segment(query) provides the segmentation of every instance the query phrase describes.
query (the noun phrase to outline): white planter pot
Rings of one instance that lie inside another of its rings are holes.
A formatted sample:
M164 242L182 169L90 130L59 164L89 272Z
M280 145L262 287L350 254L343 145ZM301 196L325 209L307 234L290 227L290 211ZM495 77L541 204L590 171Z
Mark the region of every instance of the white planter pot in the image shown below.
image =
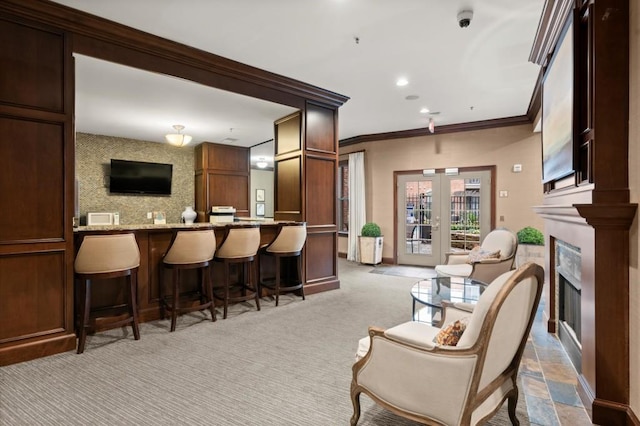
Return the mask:
M516 255L516 262L515 266L518 267L527 262L533 262L543 267L545 263L545 246L541 246L525 244L519 244Z
M358 238L359 244L360 262L366 264L370 264L374 265L382 262L383 237L365 237L359 236Z

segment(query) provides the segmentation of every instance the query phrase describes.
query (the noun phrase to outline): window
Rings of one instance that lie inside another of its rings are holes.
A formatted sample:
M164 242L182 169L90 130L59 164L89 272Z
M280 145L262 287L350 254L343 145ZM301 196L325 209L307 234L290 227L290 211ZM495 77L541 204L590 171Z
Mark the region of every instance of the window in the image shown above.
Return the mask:
M348 161L341 161L339 164L338 175L339 173L338 180L339 184L338 193L338 232L348 232L349 214L349 176Z

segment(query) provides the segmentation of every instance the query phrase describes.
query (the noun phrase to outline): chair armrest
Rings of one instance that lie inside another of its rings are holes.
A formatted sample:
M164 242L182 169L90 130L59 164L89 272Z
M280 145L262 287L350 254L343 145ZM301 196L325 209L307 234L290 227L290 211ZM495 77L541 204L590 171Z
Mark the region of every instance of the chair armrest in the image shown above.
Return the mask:
M474 305L469 303L457 302L453 303L453 302L446 300L441 301L443 309L442 312L442 317L440 321L436 326L440 328L453 322L470 316L473 311Z
M506 259L486 259L480 262L476 262L472 264L472 271L469 277L483 282L489 284L500 275L511 270L513 263L513 258L508 258Z
M445 254L445 264L450 264L448 265L456 264L460 264L467 263L468 261L468 253L466 252L448 252L446 253Z

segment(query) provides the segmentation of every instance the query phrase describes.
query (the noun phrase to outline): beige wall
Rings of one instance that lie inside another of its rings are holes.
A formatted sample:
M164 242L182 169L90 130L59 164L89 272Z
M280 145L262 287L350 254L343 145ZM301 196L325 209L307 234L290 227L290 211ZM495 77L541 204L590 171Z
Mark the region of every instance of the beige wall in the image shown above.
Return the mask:
M265 195L265 211L264 218L274 218L274 170L269 170L251 169L251 182L250 195L251 199L250 210L250 215L253 217L257 217L256 210L256 189L264 189Z
M629 152L629 169L630 177L629 181L631 202L640 204L640 175L638 168L640 161L640 50L640 2L630 1L631 16L630 23L630 125ZM630 404L636 416L640 416L640 308L640 287L639 283L640 277L638 266L640 265L638 213L630 230L630 322Z
M393 258L394 212L393 201L394 197L393 178L394 171L418 170L433 168L485 166L496 165L496 190L508 190L508 198L496 198L496 226L503 226L516 231L528 225L543 230L543 221L530 207L542 204L540 133L533 133L531 124L438 135L427 136L414 138L367 142L346 147L340 150L341 159L350 152L364 150L365 155L367 210L367 221L378 222L385 237L382 257ZM339 252L346 252L346 237L340 237ZM522 164L522 173L511 172L513 164ZM499 220L502 215L505 221Z
M120 224L135 224L154 223L146 217L149 211L162 211L166 213L168 223L178 223L186 206L194 206L194 147L176 147L166 144L82 133L76 133L76 176L78 188L78 199L81 224L85 224L86 212L120 212ZM173 164L172 192L170 196L124 195L113 195L109 193L108 181L110 159L119 159Z

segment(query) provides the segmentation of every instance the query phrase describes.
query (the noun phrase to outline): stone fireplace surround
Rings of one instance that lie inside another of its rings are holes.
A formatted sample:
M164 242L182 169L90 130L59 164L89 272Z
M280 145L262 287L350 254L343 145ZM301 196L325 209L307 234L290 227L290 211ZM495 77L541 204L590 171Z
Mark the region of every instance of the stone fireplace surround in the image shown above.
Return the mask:
M557 333L559 328L558 309L558 274L555 268L556 241L560 240L580 249L581 257L580 275L581 287L581 370L578 375L577 389L582 401L596 424L626 424L627 419L632 417L628 405L629 379L629 279L628 275L629 253L629 226L635 214L636 205L630 204L593 203L591 198L595 196L592 184L565 189L545 195L544 205L533 208L545 221L545 287L543 293L545 319L549 333Z
M595 286L594 276L595 262L594 256L595 242L594 228L590 226L573 205L567 203L569 200L587 204L591 202L591 188L584 188L583 192L579 190L560 196L546 196L545 205L533 207L535 211L545 219L545 246L547 250L545 257L545 285L543 293L544 311L548 332L556 334L559 328L558 319L558 274L555 267L556 251L556 241L561 241L580 249L581 255L580 275L582 288L581 299L581 340L582 350L580 371L577 377L580 383L578 390L585 406L589 408L594 398L595 378Z

